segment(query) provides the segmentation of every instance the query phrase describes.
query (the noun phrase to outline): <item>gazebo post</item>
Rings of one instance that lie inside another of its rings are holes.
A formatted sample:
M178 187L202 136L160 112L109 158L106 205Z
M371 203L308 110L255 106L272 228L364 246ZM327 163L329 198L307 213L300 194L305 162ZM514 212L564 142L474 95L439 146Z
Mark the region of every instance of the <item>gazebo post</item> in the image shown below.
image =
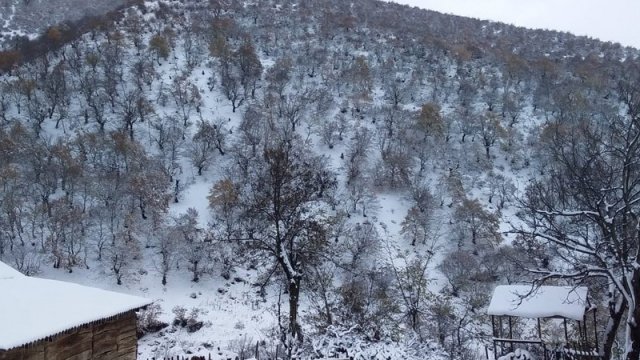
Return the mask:
M579 342L578 350L583 350L585 342L583 334L583 322L578 320Z
M538 337L540 341L542 341L541 328L541 322L540 318L537 318Z
M585 350L589 350L590 348L590 342L588 334L588 330L587 326L586 315L585 316L585 320L583 325L584 337L584 344Z
M512 339L513 339L512 322L512 317L510 316L508 317L509 333L509 338Z
M586 317L587 316L585 313L585 320L583 326L584 330L584 338L585 340L584 345L585 351L591 350L590 349L590 344L589 340L587 324Z
M513 340L512 322L512 317L510 316L508 317L509 333L509 339L512 340ZM510 342L510 347L512 353L514 351L513 342Z
M492 333L494 338L498 336L497 335L495 323L495 316L493 315L491 315L492 329Z
M499 336L497 336L501 339L504 339L503 324L503 316L499 316L498 318L499 326ZM503 340L500 344L501 354L504 350L504 342Z
M497 359L497 346L495 338L494 337L493 343L493 347L494 359Z
M586 342L584 338L583 331L583 323L582 321L578 321L579 339L579 349L582 350L584 349L584 346Z
M589 347L590 343L588 334L587 323L587 318L588 314L585 314L584 319L583 325L584 329L584 339L585 343L584 346L585 348Z
M568 335L567 322L566 318L563 318L564 327L565 337L565 343L569 344Z
M594 328L594 334L595 350L598 351L599 351L598 337L597 330L597 318L596 313L597 309L595 307L593 310Z
M496 340L494 340L498 337L496 328L495 317L494 315L491 315L492 328L493 338L493 348L494 360L497 359L497 349Z

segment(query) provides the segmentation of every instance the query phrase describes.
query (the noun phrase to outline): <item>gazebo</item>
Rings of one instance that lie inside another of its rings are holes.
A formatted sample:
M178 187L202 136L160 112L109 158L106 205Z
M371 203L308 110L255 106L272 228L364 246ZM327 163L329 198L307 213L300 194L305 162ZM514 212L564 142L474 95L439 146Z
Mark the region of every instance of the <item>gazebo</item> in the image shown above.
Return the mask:
M590 306L588 300L588 291L586 287L555 286L509 285L502 285L495 288L487 313L491 316L493 339L493 351L495 359L506 358L518 349L530 351L543 359L555 359L588 360L600 359L598 346L596 308ZM516 338L514 334L514 318L525 318L537 320L536 327L533 332L537 334L537 338L530 339ZM554 321L563 327L564 336L556 334L545 340L541 322Z

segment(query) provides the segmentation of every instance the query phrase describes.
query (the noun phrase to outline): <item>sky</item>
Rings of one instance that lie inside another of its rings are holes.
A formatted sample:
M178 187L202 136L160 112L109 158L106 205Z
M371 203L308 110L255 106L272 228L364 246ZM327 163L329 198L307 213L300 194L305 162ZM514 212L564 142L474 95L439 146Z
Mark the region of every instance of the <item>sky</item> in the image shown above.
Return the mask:
M519 26L566 31L579 35L585 35L607 41L618 42L626 46L640 47L640 0L391 0L395 2L451 14L510 23Z

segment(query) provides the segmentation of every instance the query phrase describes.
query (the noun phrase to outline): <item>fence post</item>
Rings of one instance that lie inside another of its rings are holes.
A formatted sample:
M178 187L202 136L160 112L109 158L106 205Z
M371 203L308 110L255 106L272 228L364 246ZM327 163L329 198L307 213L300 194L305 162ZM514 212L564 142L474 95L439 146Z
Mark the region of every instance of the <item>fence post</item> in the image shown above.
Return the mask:
M259 341L257 341L256 344L255 352L255 356L256 360L259 360Z

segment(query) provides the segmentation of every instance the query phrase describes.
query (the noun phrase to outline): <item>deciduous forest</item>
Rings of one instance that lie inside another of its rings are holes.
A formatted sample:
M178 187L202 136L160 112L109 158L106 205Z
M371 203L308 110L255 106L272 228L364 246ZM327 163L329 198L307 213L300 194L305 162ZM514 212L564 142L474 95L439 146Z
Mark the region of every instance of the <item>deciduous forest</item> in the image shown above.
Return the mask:
M4 32L0 54L0 259L25 274L94 285L151 298L156 302L140 314L140 359L182 355L249 356L289 358L438 359L483 359L492 333L486 309L496 284L587 286L598 317L600 352L607 359L639 360L640 348L640 50L560 32L534 30L449 15L373 0L155 0L123 2L84 17L56 21L31 35ZM515 322L513 331L525 337L533 329ZM35 0L13 3L28 10ZM545 334L562 331L548 324Z

